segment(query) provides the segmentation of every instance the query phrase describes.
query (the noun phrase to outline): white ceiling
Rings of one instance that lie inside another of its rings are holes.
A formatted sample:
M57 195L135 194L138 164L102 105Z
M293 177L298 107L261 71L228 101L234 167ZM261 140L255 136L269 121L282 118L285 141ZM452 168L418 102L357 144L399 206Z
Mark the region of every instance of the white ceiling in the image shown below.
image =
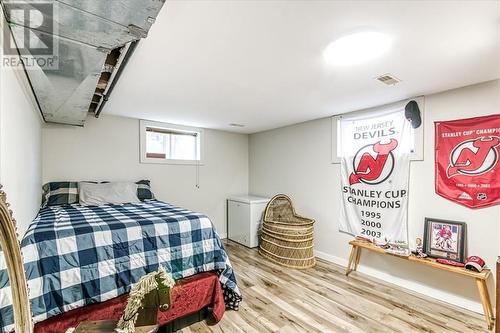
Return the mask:
M246 133L251 133L336 114L384 104L419 95L428 94L490 80L500 78L500 1L494 1L227 1L167 1L148 37L141 42L126 68L103 113ZM324 49L332 40L350 33L372 29L387 34L393 39L393 46L386 54L365 64L348 67L328 67L321 56ZM384 73L391 73L403 81L395 86L386 86L373 78ZM230 127L229 123L245 123L244 129Z

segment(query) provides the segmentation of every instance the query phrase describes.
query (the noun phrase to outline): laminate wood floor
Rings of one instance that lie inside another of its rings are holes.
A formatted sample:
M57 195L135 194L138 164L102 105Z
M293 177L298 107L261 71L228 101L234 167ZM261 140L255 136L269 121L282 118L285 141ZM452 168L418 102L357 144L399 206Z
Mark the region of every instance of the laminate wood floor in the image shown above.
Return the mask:
M489 332L482 316L402 289L362 275L356 272L351 273L349 277L344 276L344 268L320 259L314 268L301 271L288 269L272 263L261 257L255 249L249 249L229 241L225 241L225 246L236 272L238 283L244 298L239 311L227 311L222 321L216 325L210 326L204 322L198 323L182 330L181 333L208 332L220 333L259 332L277 332L281 333L302 332L381 332L385 333L398 332L404 333L417 332L458 332L462 333Z

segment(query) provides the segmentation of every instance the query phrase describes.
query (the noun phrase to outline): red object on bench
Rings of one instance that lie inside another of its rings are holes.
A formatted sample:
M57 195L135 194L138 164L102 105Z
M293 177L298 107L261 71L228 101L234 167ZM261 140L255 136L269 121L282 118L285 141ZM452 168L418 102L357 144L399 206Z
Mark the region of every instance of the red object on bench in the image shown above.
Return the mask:
M164 312L158 312L158 321L160 325L164 325L184 316L195 313L208 306L213 308L212 316L216 322L221 320L225 311L224 297L218 276L215 272L202 273L177 281L171 292L171 297L172 303L170 309ZM82 321L113 320L118 321L121 316L126 305L128 293L104 302L90 305L67 312L48 319L35 325L35 333L65 333L68 328L75 327Z

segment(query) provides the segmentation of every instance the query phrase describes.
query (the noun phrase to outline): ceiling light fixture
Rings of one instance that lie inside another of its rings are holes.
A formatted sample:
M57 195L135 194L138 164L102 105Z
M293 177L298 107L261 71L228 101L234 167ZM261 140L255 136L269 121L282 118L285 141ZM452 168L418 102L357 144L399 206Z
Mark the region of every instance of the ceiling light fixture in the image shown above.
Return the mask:
M228 124L232 127L241 127L239 128L245 127L245 125L236 123L230 123L232 124Z
M384 34L377 32L358 32L339 38L328 45L325 50L323 55L326 62L330 65L345 66L359 64L375 58L386 52L391 47L391 38Z

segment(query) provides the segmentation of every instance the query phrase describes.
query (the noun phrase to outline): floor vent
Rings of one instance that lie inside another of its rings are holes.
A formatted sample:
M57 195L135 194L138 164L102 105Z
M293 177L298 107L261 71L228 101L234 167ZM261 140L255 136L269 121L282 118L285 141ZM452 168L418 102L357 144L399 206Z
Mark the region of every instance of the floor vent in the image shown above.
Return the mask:
M390 74L385 74L375 78L377 80L387 85L394 85L400 82L401 82L401 80Z

